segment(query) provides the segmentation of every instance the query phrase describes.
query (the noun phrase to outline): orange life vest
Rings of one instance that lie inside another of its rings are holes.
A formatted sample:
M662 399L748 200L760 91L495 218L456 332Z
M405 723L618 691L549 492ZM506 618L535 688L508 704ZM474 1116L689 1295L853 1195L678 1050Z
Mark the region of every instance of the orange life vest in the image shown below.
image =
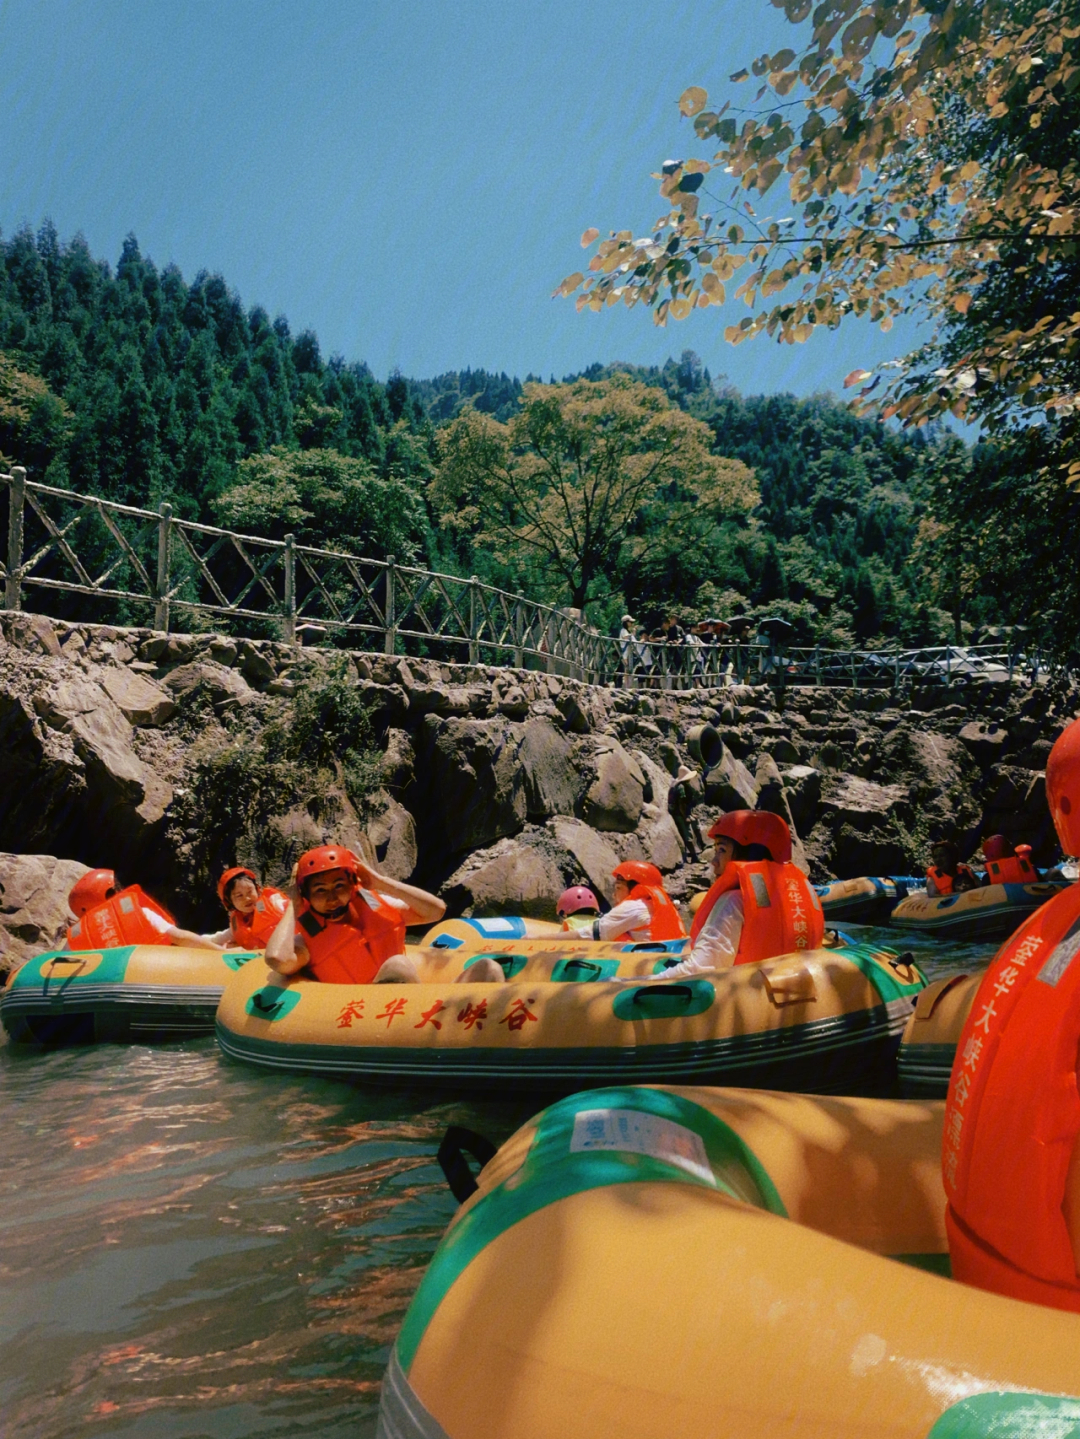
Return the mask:
M939 896L951 895L955 892L954 883L955 879L964 876L971 880L971 888L978 887L978 878L966 864L959 864L957 868L957 875L953 876L933 865L929 866L926 872L927 878L932 880Z
M239 946L249 949L263 949L288 906L288 898L280 891L271 887L263 887L260 891L254 910L251 914L245 915L236 910L229 910L229 922L232 939Z
M362 984L371 983L384 960L404 952L406 927L404 912L387 903L378 895L366 889L358 889L341 920L326 921L304 904L298 918L298 929L310 956L309 966L316 980L329 983Z
M664 889L660 886L651 886L638 883L630 891L629 898L641 900L646 903L650 914L648 939L659 941L686 937L686 931L677 909Z
M691 950L713 907L722 895L739 887L743 901L744 919L736 964L755 963L799 950L818 948L824 936L824 918L819 898L802 872L794 864L769 861L730 861L721 876L714 882L698 910L691 929Z
M1080 1029L1080 883L1056 894L1007 941L991 964L975 998L958 1045L945 1112L943 1143L943 1175L948 1205L946 1216L953 1276L961 1282L1028 1301L1080 1312L1080 1216L1075 1209L1080 1186L1080 1094L1077 1087L1077 1057ZM1067 1194L1072 1204L1071 1225L1063 1209Z
M174 917L136 886L129 886L98 905L91 908L68 930L68 949L78 951L137 944L165 945L174 943L170 937L155 930L143 914L144 908L158 915L170 925L175 925Z
M1029 883L1037 881L1039 876L1029 859L1019 854L1015 854L998 860L987 861L987 871L991 883Z

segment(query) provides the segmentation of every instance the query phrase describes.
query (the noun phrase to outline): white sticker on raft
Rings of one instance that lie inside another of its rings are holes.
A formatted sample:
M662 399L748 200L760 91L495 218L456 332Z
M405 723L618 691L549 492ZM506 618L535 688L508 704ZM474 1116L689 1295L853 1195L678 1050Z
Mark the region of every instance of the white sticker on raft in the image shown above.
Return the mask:
M514 937L518 937L517 932L517 926L512 920L500 918L492 918L472 921L473 925L484 935L509 934Z
M668 1119L634 1110L609 1108L580 1111L576 1116L569 1152L620 1151L646 1155L679 1167L695 1177L715 1185L715 1178L701 1136L691 1129Z

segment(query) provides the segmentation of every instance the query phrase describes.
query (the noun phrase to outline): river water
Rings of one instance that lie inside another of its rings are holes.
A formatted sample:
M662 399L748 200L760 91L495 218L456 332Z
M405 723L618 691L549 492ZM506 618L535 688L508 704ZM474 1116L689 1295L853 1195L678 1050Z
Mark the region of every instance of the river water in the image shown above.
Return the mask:
M501 1143L543 1101L445 1100L428 1093L378 1092L323 1080L267 1075L221 1060L211 1038L173 1045L83 1048L37 1054L0 1044L0 1430L5 1439L79 1439L92 1435L153 1439L256 1439L260 1436L364 1439L374 1433L380 1378L404 1310L455 1207L434 1157L447 1123L464 1123ZM984 962L996 947L912 945L892 931L862 929L852 935L912 949L933 975Z

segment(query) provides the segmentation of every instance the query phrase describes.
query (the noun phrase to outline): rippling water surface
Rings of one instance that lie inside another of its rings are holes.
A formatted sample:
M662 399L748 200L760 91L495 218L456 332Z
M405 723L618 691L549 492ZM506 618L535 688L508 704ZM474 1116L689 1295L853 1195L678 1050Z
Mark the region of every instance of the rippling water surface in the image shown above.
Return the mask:
M433 1157L447 1123L464 1123L501 1142L544 1100L443 1102L427 1093L382 1093L319 1080L264 1075L220 1060L212 1038L173 1046L88 1048L40 1054L0 1045L0 1406L4 1439L57 1439L98 1434L136 1439L255 1439L262 1435L361 1439L374 1433L379 1380L406 1306L455 1206ZM997 945L945 945L887 930L851 927L851 936L912 950L931 977L986 962Z
M0 1047L0 1430L7 1439L100 1435L227 1439L271 1435L363 1436L373 1434L379 1381L404 1309L455 1206L433 1157L447 1122L466 1123L501 1141L538 1106L534 1103L438 1103L429 1095L363 1091L332 1082L267 1076L222 1062L212 1039L159 1047L106 1046L41 1054Z

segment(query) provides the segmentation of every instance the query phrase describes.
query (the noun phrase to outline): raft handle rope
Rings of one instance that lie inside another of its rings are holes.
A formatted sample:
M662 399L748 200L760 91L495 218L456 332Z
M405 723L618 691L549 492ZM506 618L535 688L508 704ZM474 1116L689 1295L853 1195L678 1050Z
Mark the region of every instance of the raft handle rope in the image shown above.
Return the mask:
M488 1138L463 1126L449 1125L437 1153L437 1159L452 1193L459 1203L463 1202L480 1188L465 1155L471 1155L478 1163L481 1170L496 1154L497 1148Z

